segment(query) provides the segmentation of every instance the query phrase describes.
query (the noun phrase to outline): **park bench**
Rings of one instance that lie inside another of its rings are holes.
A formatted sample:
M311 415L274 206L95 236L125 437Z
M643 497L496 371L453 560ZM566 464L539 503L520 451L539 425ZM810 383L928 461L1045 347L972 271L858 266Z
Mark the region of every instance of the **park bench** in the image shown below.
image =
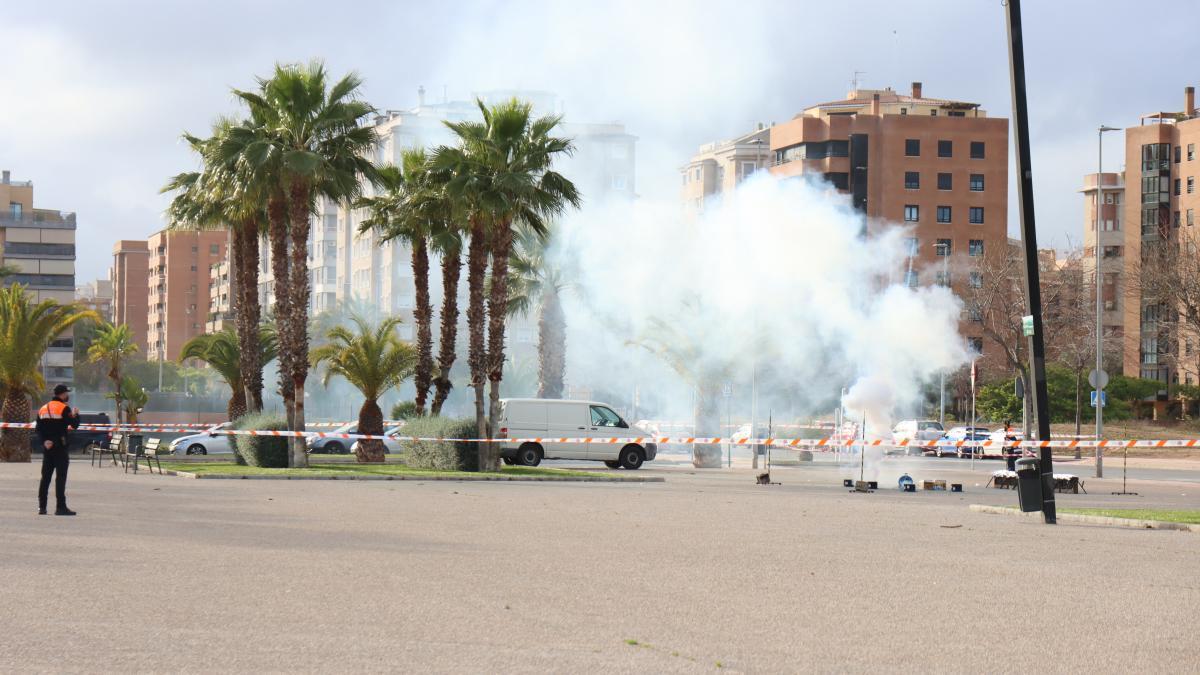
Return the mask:
M139 460L144 459L149 470L153 473L153 467L152 462L158 466L159 474L163 473L159 456L163 450L161 447L161 439L157 438L150 438L138 447L136 447L131 451L127 448L124 454L126 472L128 472L129 464L132 460L135 475L138 470L138 464Z
M91 453L91 462L93 466L98 465L103 465L104 457L106 453L110 456L114 466L120 463L124 435L120 433L114 433L103 443L94 443L90 445Z

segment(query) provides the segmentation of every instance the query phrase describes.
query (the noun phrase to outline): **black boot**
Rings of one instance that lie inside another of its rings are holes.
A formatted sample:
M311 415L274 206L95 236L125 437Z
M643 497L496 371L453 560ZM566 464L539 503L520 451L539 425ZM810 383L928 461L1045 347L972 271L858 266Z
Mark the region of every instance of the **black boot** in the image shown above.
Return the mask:
M39 506L38 510L38 514L41 515L45 515L47 514L47 510L46 506L42 505L44 506Z
M56 508L55 515L60 516L75 516L77 513L69 509L64 505L60 505Z

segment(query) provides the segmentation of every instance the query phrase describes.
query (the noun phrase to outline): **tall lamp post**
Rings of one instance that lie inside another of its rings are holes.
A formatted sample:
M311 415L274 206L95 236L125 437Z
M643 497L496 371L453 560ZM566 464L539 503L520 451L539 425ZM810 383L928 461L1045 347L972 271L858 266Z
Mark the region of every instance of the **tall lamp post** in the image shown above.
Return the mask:
M1096 361L1095 369L1097 381L1094 385L1097 392L1095 419L1095 435L1097 443L1095 454L1095 477L1103 478L1103 448L1100 444L1103 438L1103 370L1103 318L1102 247L1101 243L1102 221L1101 217L1103 185L1102 143L1103 133L1120 130L1118 128L1101 125L1098 129L1098 165L1095 204L1095 240L1094 252L1095 270L1094 283L1096 287L1096 337L1095 341Z
M943 257L942 283L952 291L948 271L948 263L951 252L951 248L949 242L943 242L939 241L935 245L939 255ZM944 430L945 426L945 372L944 369L940 372L939 416L939 422Z

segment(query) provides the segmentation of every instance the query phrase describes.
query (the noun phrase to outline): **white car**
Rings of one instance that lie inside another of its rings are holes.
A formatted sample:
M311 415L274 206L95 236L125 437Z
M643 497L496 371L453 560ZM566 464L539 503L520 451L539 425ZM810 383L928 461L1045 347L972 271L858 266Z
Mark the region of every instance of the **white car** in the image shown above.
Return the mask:
M169 448L174 455L196 455L233 454L234 435L212 433L209 429L204 432L183 436L171 441ZM230 428L230 423L223 423L211 428L215 430Z
M393 438L384 439L385 453L390 454L398 454L403 451L400 441ZM385 428L384 435L388 436L392 436L401 432L403 428L403 424ZM350 450L351 454L357 454L358 446L359 441L355 440L352 444Z
M940 440L945 432L943 427L938 421L928 420L906 420L898 423L892 430L893 442L897 444L903 440L920 442ZM928 452L936 452L937 448L926 448L919 445L904 446L905 454L924 454Z
M498 437L504 439L542 439L538 441L500 442L500 454L506 463L536 466L544 459L561 459L602 461L610 468L639 469L645 461L653 460L657 454L656 443L558 442L546 440L550 438L591 439L653 437L649 431L631 425L620 417L609 405L600 402L550 399L501 399L502 407Z

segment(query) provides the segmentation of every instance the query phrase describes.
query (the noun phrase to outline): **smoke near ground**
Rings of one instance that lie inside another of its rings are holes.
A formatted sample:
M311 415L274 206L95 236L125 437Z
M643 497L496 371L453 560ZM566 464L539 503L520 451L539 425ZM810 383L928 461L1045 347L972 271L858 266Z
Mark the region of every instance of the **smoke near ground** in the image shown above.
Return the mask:
M735 421L746 413L752 372L756 371L759 391L758 419L764 423L768 415L829 416L845 387L849 419L866 419L868 435L881 436L890 430L893 420L921 410L921 386L968 361L967 345L957 330L962 303L943 287L910 288L901 284L908 259L907 230L899 226L873 227L871 237L862 237L862 218L852 211L846 197L815 183L798 179L781 180L762 172L693 218L685 216L677 199L590 206L564 220L558 249L562 263L574 271L577 288L565 296L568 324L568 385L606 394L628 410L639 404L658 419L691 420L696 399L732 385L735 401L718 401L715 412L723 423L730 407ZM681 375L644 345L664 341L691 355L693 377Z

